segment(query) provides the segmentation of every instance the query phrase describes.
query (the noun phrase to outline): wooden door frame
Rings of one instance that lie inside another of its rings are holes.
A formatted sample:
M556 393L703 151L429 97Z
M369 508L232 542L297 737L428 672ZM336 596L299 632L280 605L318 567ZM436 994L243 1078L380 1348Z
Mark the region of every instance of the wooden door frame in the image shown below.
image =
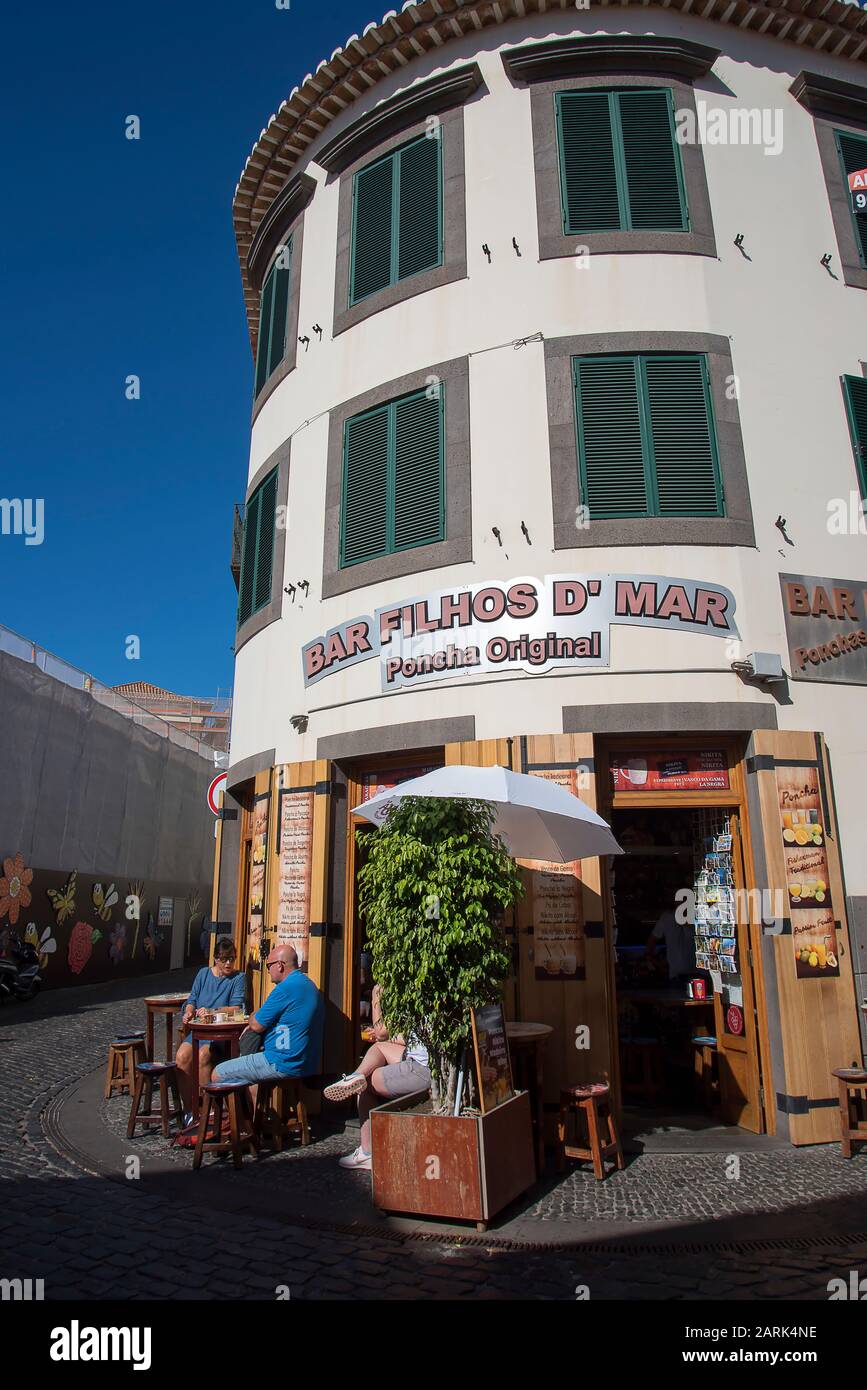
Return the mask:
M738 817L743 863L744 886L749 894L755 889L745 766L746 750L750 735L723 733L719 735L677 733L670 735L597 735L594 740L594 765L596 776L598 812L610 825L614 811L638 809L693 809L713 807L734 812ZM620 751L658 752L672 749L686 751L723 750L728 758L729 790L687 791L620 792L612 790L609 772L609 754ZM766 1092L763 1101L764 1077L772 1075L762 951L760 943L761 925L750 922L747 933L752 958L741 964L751 970L755 1015L759 1105L764 1133L776 1133L775 1115ZM616 971L613 949L611 963L612 1008L609 1021L611 1056L618 1059L615 1071L619 1085L619 1051ZM614 917L611 900L610 875L606 874L601 885L606 935L613 939Z
M373 755L354 760L340 760L340 768L346 779L346 813L347 821L344 896L343 971L341 1006L345 1022L344 1050L347 1068L357 1065L358 1008L360 933L356 910L355 879L357 864L357 849L354 831L361 823L353 821L352 812L362 802L363 778L369 773L397 768L422 768L437 760L445 766L445 746L435 746L428 749Z

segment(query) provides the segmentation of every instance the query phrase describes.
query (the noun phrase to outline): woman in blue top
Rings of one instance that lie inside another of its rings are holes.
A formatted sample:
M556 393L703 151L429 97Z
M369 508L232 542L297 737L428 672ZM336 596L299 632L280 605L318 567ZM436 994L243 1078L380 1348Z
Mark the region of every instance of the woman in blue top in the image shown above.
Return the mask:
M196 976L180 1021L186 1025L207 1011L228 1007L244 1007L246 995L246 979L244 973L235 969L236 949L230 938L223 938L216 943L213 966L204 966ZM176 1053L178 1080L185 1111L191 1111L194 1080L192 1073L193 1065L193 1048L189 1042L181 1042ZM205 1085L210 1079L212 1070L226 1050L218 1043L211 1046L199 1045L199 1066L200 1084Z

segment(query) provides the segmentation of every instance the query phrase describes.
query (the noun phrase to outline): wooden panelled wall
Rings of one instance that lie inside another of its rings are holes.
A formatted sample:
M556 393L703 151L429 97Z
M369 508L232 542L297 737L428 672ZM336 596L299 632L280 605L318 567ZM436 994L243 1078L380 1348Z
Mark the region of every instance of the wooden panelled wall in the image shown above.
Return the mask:
M840 832L830 794L831 783L827 752L822 738L811 733L760 731L754 735L753 750L758 761L757 780L769 888L781 890L786 901L786 877L775 766L794 762L819 767L824 778L827 805L825 835L829 872L829 885L839 948L839 977L798 979L792 937L788 932L772 939L779 1004L779 1021L785 1078L784 1103L789 1112L789 1134L794 1144L809 1144L839 1140L839 1113L836 1107L837 1084L831 1073L834 1068L861 1064L861 1047L857 1016L851 951L840 858ZM753 825L753 840L758 838L759 828ZM766 1092L771 1078L765 1078Z
M553 1110L558 1106L560 1086L607 1077L616 1085L617 1050L612 1043L612 1029L615 1020L613 967L614 959L610 923L604 908L599 859L582 861L582 894L586 941L586 979L576 981L536 980L533 924L533 874L523 871L526 895L517 905L518 977L506 994L507 1016L548 1024L554 1029L546 1044L544 1062L544 1088L549 1130L553 1124ZM525 767L557 765L581 770L577 795L593 810L597 808L597 796L592 734L572 735L560 734L446 745L446 764L510 766L519 773ZM581 1026L588 1028L589 1048L575 1046Z

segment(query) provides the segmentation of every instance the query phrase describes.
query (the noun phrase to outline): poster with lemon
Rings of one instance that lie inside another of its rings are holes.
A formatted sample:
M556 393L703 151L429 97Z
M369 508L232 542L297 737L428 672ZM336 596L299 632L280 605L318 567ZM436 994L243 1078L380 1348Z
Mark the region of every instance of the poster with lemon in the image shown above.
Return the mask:
M839 974L838 953L825 838L825 830L817 768L778 768L776 772L788 900L791 915L796 968L799 978L820 978Z

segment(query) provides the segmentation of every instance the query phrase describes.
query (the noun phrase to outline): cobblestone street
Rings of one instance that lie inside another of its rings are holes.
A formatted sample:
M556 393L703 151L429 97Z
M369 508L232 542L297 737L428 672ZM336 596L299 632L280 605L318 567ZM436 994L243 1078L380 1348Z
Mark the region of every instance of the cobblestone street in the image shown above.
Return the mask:
M836 1146L742 1153L739 1177L728 1179L724 1153L639 1155L601 1185L582 1167L546 1181L485 1235L430 1223L391 1220L369 1204L369 1175L340 1171L334 1158L355 1146L356 1133L315 1124L312 1146L246 1163L239 1175L212 1159L194 1175L189 1151L168 1150L160 1137L126 1141L127 1099L100 1100L107 1040L120 1029L142 1025L144 985L131 983L46 994L33 1005L7 1007L0 1016L0 1068L3 1102L0 1124L2 1278L44 1278L47 1298L273 1298L281 1285L295 1298L445 1298L826 1299L828 1279L867 1269L867 1153L845 1163ZM141 1158L141 1178L127 1181L123 1164L130 1154ZM147 993L178 986L181 976L147 980Z

